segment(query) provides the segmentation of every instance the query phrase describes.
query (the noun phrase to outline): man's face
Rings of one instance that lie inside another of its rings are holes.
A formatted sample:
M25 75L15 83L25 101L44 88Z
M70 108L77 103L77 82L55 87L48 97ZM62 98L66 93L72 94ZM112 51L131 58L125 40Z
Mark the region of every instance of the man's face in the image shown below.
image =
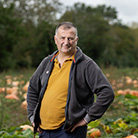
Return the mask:
M61 26L62 27L59 27L57 34L56 36L55 34L54 40L55 38L55 42L59 51L59 54L70 55L74 54L74 52L75 52L78 39L78 37L76 35L75 27L74 29L73 27L69 29L65 29Z

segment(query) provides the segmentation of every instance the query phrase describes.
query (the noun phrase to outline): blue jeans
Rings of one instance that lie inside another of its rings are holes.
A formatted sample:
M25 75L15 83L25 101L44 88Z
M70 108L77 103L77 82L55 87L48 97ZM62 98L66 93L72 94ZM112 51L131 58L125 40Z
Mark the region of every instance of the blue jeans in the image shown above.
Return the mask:
M87 130L87 126L84 126L76 128L73 132L67 132L62 128L64 127L61 127L55 130L43 130L42 133L39 134L39 138L86 138Z

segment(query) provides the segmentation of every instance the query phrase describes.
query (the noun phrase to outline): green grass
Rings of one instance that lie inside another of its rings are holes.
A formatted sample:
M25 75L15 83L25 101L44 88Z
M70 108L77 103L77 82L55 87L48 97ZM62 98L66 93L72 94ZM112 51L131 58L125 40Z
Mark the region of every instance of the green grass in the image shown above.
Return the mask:
M113 79L117 80L120 79L120 78L125 76L129 76L133 79L138 79L138 68L116 68L113 67L109 68L103 69L104 74L106 75L108 73L111 75L107 78L110 80L114 80Z
M11 127L21 125L19 124L29 123L28 119L27 118L27 111L21 108L21 104L25 99L21 96L26 92L23 92L22 89L26 82L30 80L30 78L32 75L34 71L34 69L28 69L30 70L23 69L25 70L9 71L0 73L0 87L12 87L11 85L7 85L6 82L6 77L9 75L13 82L14 81L24 81L24 84L19 88L18 92L22 91L21 95L19 95L20 99L19 100L15 100L5 99L6 92L1 92L0 95L0 129L7 129Z

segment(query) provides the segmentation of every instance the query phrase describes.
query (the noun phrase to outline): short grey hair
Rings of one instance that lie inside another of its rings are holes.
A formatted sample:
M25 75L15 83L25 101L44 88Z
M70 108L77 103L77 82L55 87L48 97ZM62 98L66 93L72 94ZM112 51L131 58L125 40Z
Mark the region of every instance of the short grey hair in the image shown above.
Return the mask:
M57 26L55 32L55 34L56 36L59 28L60 27L62 26L64 30L65 29L69 29L73 27L75 29L76 35L77 37L78 35L77 27L71 22L63 22L61 23Z

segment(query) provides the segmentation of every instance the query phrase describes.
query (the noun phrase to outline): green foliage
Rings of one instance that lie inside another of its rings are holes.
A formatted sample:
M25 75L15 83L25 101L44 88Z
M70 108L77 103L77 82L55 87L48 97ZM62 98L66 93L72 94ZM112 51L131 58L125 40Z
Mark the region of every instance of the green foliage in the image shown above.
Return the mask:
M78 28L79 34L79 40L78 44L82 49L85 53L95 60L101 65L104 65L105 67L110 66L125 67L130 66L128 67L138 66L137 60L138 60L137 52L137 48L135 46L135 42L133 34L130 28L127 27L121 24L119 20L117 18L117 12L114 8L103 5L95 7L87 6L85 4L81 3L77 3L73 5L75 6L67 9L61 18L60 21L68 20L74 22Z
M56 21L55 15L58 11L58 8L60 4L57 0L54 0L49 3L48 1L35 1L35 3L34 4L30 4L30 2L26 0L26 1L17 0L16 3L14 0L12 1L0 1L0 14L3 16L0 16L0 43L1 49L0 53L1 57L0 61L1 63L0 70L2 71L11 68L26 68L35 66L36 67L45 56L51 53L55 50L55 46L53 37L54 35L54 28L53 30L55 19Z
M3 7L0 3L0 49L1 47L0 54L1 56L0 61L1 65L0 66L0 70L11 68L15 66L15 61L12 59L14 58L13 53L14 46L20 41L20 39L23 35L23 28L21 26L22 21L21 19L14 16L14 4L12 4L8 7L7 8Z
M34 67L38 66L38 65L42 59L46 56L50 54L55 50L56 50L54 42L54 27L53 25L46 22L41 22L36 28L34 36L36 39L35 41L34 39L32 40L36 42L35 43L31 48L30 46L30 53L32 60L32 66Z
M0 0L0 56L1 54L0 63L0 71L6 70L8 69L36 67L41 61L44 57L53 52L56 48L54 41L54 33L55 27L59 22L66 21L71 21L77 26L78 30L79 38L78 45L83 51L85 53L93 59L100 65L106 67L110 66L125 67L138 67L138 49L137 28L133 29L124 25L118 20L117 16L117 12L115 8L108 6L104 5L100 5L96 7L89 6L82 3L76 3L72 6L64 9L65 13L61 13L61 3L57 0L50 0L52 1L44 0L40 1L36 0L32 3L27 0L21 1L23 0ZM61 15L57 20L57 14Z
M138 123L137 125L138 119L138 109L137 104L138 106L138 98L135 96L129 94L125 95L119 95L116 93L117 89L116 87L115 93L116 97L113 103L101 119L92 122L88 124L88 130L92 129L93 128L98 128L101 132L101 137L104 138L120 138L125 137L132 134L138 137ZM0 95L0 118L4 119L0 123L0 138L33 138L33 132L29 129L23 131L20 126L21 125L26 124L30 124L28 120L27 119L27 114L26 110L20 108L22 101L24 101L23 95L24 93L20 94L20 90L18 94L20 100L15 100L5 99L5 94L8 94L5 92L6 93L1 92ZM109 74L108 78L111 83L113 79L114 80L123 82L125 82L121 79L126 77L124 76L129 76L134 79L132 80L137 80L138 73L137 68L127 68L123 69L123 68L119 69L115 68L109 68L107 69L103 69L105 75ZM7 85L6 82L7 75L14 81L23 81L27 82L34 71L34 69L30 70L25 70L4 72L0 74L0 88L7 87L7 88L11 86L12 88L12 85ZM25 83L22 85L18 86L21 91ZM129 89L134 89L134 87L130 85L129 84ZM127 85L122 88L128 88L128 85ZM37 133L36 138L39 137ZM3 118L2 116L3 113Z
M106 46L106 34L110 28L108 21L109 16L110 15L106 16L108 11L106 7L104 6L100 6L96 8L93 8L84 4L80 3L76 3L73 8L72 8L66 12L64 14L61 18L61 21L71 19L70 17L72 17L72 20L69 20L75 23L78 28L79 36L79 40L78 44L86 54L93 58L94 60L98 60L100 57ZM115 14L113 17L109 17L112 18L114 18ZM104 10L104 14L103 12Z
M0 75L0 130L4 129L8 130L7 129L16 125L17 126L21 124L26 123L28 124L29 122L27 118L27 112L26 110L21 108L21 105L24 100L23 94L26 93L23 91L23 87L25 84L30 78L34 70L32 69L30 70L26 70L12 71L4 72L1 74ZM19 100L11 99L6 99L5 96L10 93L6 91L9 90L7 89L15 87L19 89L17 89L16 94L18 91L18 94ZM18 87L17 86L13 86L12 83L12 82L16 81L20 82L22 81L25 83L19 85ZM11 82L11 84L7 84L7 77L10 78ZM3 91L1 90L4 89Z
M132 134L136 136L138 136L138 126L137 122L138 120L138 116L137 114L138 110L134 110L133 108L130 108L130 105L132 105L136 107L137 107L136 101L135 103L137 97L135 96L127 95L125 96L116 96L116 100L119 102L115 103L117 102L113 103L116 104L124 103L122 104L128 108L125 108L123 107L124 110L128 110L128 113L124 115L121 113L124 111L121 111L122 109L120 108L120 113L117 117L113 117L113 114L112 117L109 117L105 119L105 118L101 120L100 121L99 126L96 126L102 129L101 130L105 133L102 136L104 137L105 134L105 137L115 137L113 136L124 137L129 135L133 135Z
M90 122L88 126L88 130L94 128L98 127L100 125L100 121L99 120L95 120L95 121Z
M16 17L20 18L20 17L22 18L24 22L29 22L31 24L36 25L42 22L42 21L46 21L52 23L50 22L54 23L56 20L56 15L59 11L61 3L56 0L50 0L52 1L44 0L34 0L33 2L29 0L9 0L11 1L7 0L0 0L0 2L4 7L8 7L12 4L14 4L15 5L16 13L15 12Z
M22 128L18 127L13 127L11 128L6 131L1 131L0 134L0 138L33 138L33 132L29 129L25 129L27 130L22 131ZM39 138L39 136L37 135L34 137Z

